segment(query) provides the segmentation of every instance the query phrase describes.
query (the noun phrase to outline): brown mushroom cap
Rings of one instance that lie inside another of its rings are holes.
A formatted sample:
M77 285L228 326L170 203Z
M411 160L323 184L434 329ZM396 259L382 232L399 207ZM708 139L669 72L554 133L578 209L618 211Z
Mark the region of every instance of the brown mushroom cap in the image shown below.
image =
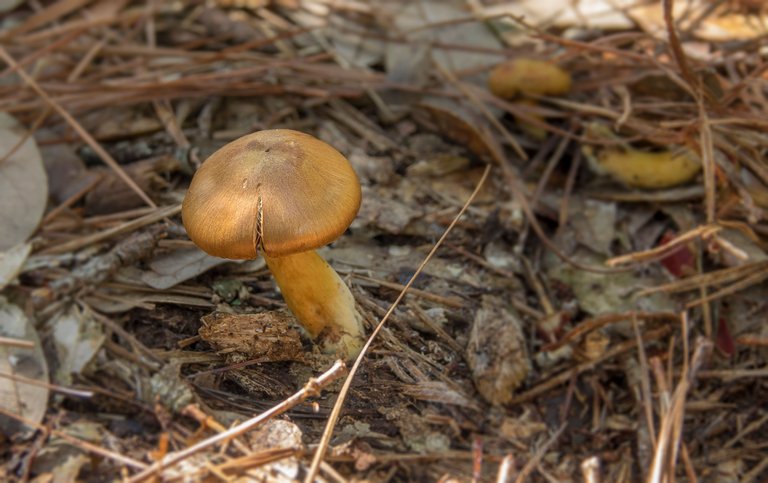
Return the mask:
M361 191L358 179L347 159L331 146L310 135L288 129L277 129L256 132L240 138L224 146L209 157L195 174L183 202L182 219L191 240L210 255L234 259L253 259L261 248L266 255L275 257L316 249L338 238L352 222L360 207Z

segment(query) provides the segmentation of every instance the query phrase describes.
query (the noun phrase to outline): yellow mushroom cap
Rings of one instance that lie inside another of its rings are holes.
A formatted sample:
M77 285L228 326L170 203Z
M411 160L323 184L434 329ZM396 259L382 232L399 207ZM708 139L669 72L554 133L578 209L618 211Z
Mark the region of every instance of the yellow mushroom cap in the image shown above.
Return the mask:
M333 147L308 134L286 129L260 131L244 136L224 146L209 157L194 175L182 206L182 219L191 240L208 254L231 259L253 259L261 248L267 256L277 257L312 250L325 245L341 236L357 214L361 201L361 191L358 179L347 159Z
M518 58L503 63L497 66L491 71L488 81L489 90L498 97L506 99L512 98L520 93L531 95L561 95L567 93L571 87L571 74L552 62L532 59Z

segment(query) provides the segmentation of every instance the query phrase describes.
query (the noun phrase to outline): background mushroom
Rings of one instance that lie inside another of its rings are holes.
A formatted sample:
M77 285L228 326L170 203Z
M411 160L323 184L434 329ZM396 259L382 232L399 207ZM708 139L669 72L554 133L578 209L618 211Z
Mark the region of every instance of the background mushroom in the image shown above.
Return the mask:
M361 200L361 191L358 179L347 159L331 146L307 134L287 129L256 131L224 146L208 158L194 175L182 207L183 222L191 240L208 254L231 259L254 259L261 252L281 290L288 306L300 322L325 351L351 358L360 352L364 339L362 320L349 289L336 272L314 250L331 242L343 233L357 214Z

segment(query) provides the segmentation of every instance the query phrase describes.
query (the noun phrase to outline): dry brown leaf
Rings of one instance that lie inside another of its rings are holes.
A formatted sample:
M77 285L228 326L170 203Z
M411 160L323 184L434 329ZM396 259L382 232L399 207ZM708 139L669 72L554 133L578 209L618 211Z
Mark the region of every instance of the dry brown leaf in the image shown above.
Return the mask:
M39 423L43 419L47 406L49 391L45 385L48 383L48 366L37 333L31 322L20 308L10 303L4 298L0 296L0 336L34 343L33 349L16 347L0 344L0 404L0 408L27 419L34 423ZM6 434L14 434L26 427L15 420L0 415L0 432ZM4 376L12 376L33 380L44 385L34 385L11 379Z
M73 375L79 375L86 371L88 366L100 349L106 338L102 325L95 320L90 310L80 310L77 306L73 305L53 318L51 322L53 341L56 349L57 359L56 378L60 381L70 382Z
M28 256L31 250L31 245L27 243L23 243L4 251L0 251L0 291L15 279Z
M19 125L15 119L6 113L0 113L0 224L3 228L0 232L0 250L5 250L25 241L34 233L44 212L48 200L47 180L41 156L34 139L30 137L18 146L26 134L26 129Z
M150 270L141 272L140 279L152 288L163 290L170 288L177 284L195 277L218 265L232 261L211 256L195 247L174 249L158 256L148 263Z

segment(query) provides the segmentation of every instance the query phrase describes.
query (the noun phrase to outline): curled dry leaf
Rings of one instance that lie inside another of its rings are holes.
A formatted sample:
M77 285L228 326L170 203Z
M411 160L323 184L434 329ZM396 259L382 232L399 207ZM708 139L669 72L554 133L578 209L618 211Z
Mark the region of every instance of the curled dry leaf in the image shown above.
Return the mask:
M48 383L48 368L37 333L31 322L20 308L10 303L4 298L0 296L0 336L33 343L33 348L23 348L0 343L0 404L0 408L36 423L41 422L46 410L49 391L44 385ZM16 421L0 414L0 433L14 434L27 427ZM43 386L25 383L5 377L9 375L33 380L43 384Z
M422 101L419 105L427 114L442 136L461 146L465 146L475 154L481 157L491 157L494 149L500 152L500 146L488 146L487 142L494 142L497 138L486 133L490 130L487 122L482 118L457 102L447 98L432 97Z
M503 404L512 399L515 390L524 380L530 370L530 361L520 320L499 298L484 295L481 308L477 310L466 351L467 359L477 391L491 404Z
M44 212L48 197L48 185L45 171L40 153L33 137L23 140L27 132L14 118L5 113L0 113L0 227L0 250L5 250L25 241L36 229Z

